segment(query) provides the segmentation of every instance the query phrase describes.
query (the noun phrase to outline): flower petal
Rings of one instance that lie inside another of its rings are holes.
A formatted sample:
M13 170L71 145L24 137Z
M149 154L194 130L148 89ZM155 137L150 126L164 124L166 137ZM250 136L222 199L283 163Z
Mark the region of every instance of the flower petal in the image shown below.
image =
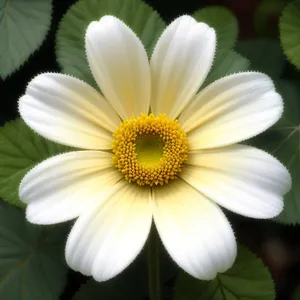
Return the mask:
M106 202L90 212L79 217L74 226L68 238L66 249L66 256L67 262L71 268L86 275L91 275L98 281L105 281L115 276L125 269L135 258L144 246L150 230L152 219L152 215L150 201L150 189L140 187L130 184L126 181L122 181L116 187L113 193L111 193Z
M237 213L248 217L259 218L271 218L276 216L283 210L283 195L291 188L291 178L286 168L280 162L270 155L263 151L248 146L238 145L234 145L229 147L203 151L196 151L189 154L187 164L180 176L186 181L212 200L226 208Z
M114 111L100 94L89 85L73 77L61 74L51 73L45 73L35 77L29 84L26 90L26 94L19 99L19 110L22 117L27 124L34 130L41 135L49 139L62 144L87 149L110 149L112 141L112 134L118 127L120 123L120 119Z
M107 99L118 113L122 119L129 119L132 115L138 116L142 113L148 113L150 102L150 70L147 55L141 42L134 32L120 20L112 16L103 16L99 22L94 21L88 27L85 40L87 56L91 70L96 81Z
M216 42L216 35L214 29L203 23L198 23L191 17L187 16L183 16L178 18L169 25L160 38L154 50L151 60L151 68L152 90L151 108L154 114L164 113L171 118L176 118L195 94L205 79L211 67L215 52Z
M281 96L275 90L272 81L269 77L261 73L249 72L245 72L228 76L216 81L199 93L183 112L179 119L183 129L188 133L189 145L191 150L203 149L224 146L242 141L254 136L262 132L271 126L281 117L283 110L283 104Z
M39 164L25 175L20 185L19 194L21 201L27 204L26 217L31 223L42 224L52 224L61 222L72 219L79 216L84 210L96 205L100 202L106 190L112 188L117 182L121 180L122 176L111 164L112 155L106 152L94 151L78 151L63 154L52 157Z
M219 272L223 272L232 266L236 255L236 243L233 232L230 225L221 209L214 203L205 198L203 195L182 180L178 179L162 187L153 188L154 212L154 220L160 236L164 245L171 256L179 266L191 275L197 278L205 280L213 279Z

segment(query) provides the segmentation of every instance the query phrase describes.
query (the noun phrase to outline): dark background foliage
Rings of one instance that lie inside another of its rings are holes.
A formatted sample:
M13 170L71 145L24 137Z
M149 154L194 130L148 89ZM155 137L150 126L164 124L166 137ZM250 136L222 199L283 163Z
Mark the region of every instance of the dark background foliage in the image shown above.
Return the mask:
M245 245L260 257L261 257L270 270L276 285L277 296L277 300L283 300L292 299L291 296L300 283L300 272L298 271L300 267L300 230L299 226L285 226L269 221L251 220L234 215L230 215L230 219L234 226L238 240L241 244ZM50 71L60 72L60 70L56 61L54 49L55 45L55 36L59 22L68 9L74 2L73 0L55 0L53 3L52 25L46 39L40 49L33 54L26 64L4 81L0 79L0 89L1 93L0 110L0 125L10 120L15 119L18 115L17 104L17 100L24 92L27 84L29 80L41 72ZM178 16L185 14L191 14L199 8L214 4L223 5L231 9L236 15L239 21L240 30L239 37L240 39L252 37L256 35L253 24L253 18L254 12L260 0L189 0L180 1L162 0L146 0L147 3L157 10L163 19L168 23ZM85 282L87 278L70 270L66 289L61 299L71 299L81 284ZM267 21L271 28L275 28L271 33L275 38L279 36L277 27L280 11L270 14ZM172 292L172 286L173 282L171 278L168 282L170 293ZM292 67L288 67L286 71L287 75L294 72ZM168 261L167 266L171 266L170 261ZM166 256L166 260L170 259ZM143 275L147 276L147 272Z

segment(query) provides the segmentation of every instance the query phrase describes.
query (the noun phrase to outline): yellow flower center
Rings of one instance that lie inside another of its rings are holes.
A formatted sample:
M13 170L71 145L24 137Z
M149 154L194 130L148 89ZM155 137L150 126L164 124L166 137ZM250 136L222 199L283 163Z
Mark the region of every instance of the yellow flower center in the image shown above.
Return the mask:
M161 114L156 117L152 114L148 115L142 114L137 118L133 117L123 122L114 134L115 139L112 146L113 154L114 152L113 161L114 165L121 171L129 182L134 182L141 186L146 185L162 185L172 179L176 179L178 174L182 169L182 165L187 158L188 148L188 143L186 135L176 120L168 119L165 115Z

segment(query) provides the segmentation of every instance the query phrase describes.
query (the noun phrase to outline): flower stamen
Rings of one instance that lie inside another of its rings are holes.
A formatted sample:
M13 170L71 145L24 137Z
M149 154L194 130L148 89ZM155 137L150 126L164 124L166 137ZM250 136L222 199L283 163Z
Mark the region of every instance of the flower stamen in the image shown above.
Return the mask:
M152 114L148 115L142 113L139 117L126 120L119 127L114 134L115 139L112 146L113 154L114 152L113 161L114 165L121 171L129 182L134 182L141 186L146 185L162 185L172 179L176 179L178 174L182 169L182 165L187 158L188 148L188 143L186 135L176 120L168 119L163 113L156 117Z

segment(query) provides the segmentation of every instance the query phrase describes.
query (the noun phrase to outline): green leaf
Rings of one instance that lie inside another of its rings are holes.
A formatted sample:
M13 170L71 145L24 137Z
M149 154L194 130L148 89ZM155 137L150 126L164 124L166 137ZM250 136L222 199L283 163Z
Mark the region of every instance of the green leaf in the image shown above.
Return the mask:
M38 163L53 155L72 150L68 147L60 145L47 140L35 133L21 120L19 119L6 123L0 130L0 197L9 203L18 206L25 206L19 199L18 194L18 188L21 181L25 174Z
M91 73L86 59L84 38L86 29L91 21L99 20L103 15L113 15L124 21L141 39L148 53L151 54L156 42L165 26L164 22L154 10L140 0L80 0L70 8L60 23L56 39L56 52L57 60L62 69L63 73L67 73L83 80L96 87L96 84Z
M280 30L280 36L281 44L283 48L285 54L290 62L294 64L299 70L300 66L300 0L296 0L288 4L285 8L281 17L279 26Z
M26 300L59 300L59 297L64 287L66 277L67 267L64 261L64 241L66 238L66 227L59 226L55 227L36 226L26 222L23 212L0 201L0 299L11 300L15 300L19 299Z
M256 39L245 40L238 42L236 49L241 54L250 60L251 65L251 69L262 72L267 74L273 78L277 78L281 76L284 70L285 64L285 58L282 52L279 42L275 40L267 38L260 38Z
M250 65L250 62L245 58L232 50L226 51L228 50L220 50L218 56L213 63L213 64L212 68L207 77L203 85L203 87L204 87L216 80L221 78L227 75L244 71L247 71Z
M237 257L233 267L224 273L220 274L213 281L204 281L198 280L182 272L177 281L175 288L175 300L253 300L274 300L275 298L274 284L268 270L261 261L245 248L241 247L239 249Z
M0 0L0 77L4 79L19 68L29 57L35 50L39 48L43 41L50 26L52 9L51 0L29 0L25 1L15 0Z
M300 124L300 88L298 83L296 82L284 80L277 81L277 89L282 96L284 101L284 112L282 117L272 128L253 139L251 143L256 146L265 150L277 158L288 168L292 178L292 190L286 194L284 198L285 203L283 212L279 216L274 219L280 222L291 224L300 223L300 185L298 184L300 181Z
M224 49L228 50L234 47L237 39L238 29L238 23L236 18L232 11L224 7L220 6L210 6L199 10L194 13L193 16L197 21L206 23L215 29L217 36L217 48Z

